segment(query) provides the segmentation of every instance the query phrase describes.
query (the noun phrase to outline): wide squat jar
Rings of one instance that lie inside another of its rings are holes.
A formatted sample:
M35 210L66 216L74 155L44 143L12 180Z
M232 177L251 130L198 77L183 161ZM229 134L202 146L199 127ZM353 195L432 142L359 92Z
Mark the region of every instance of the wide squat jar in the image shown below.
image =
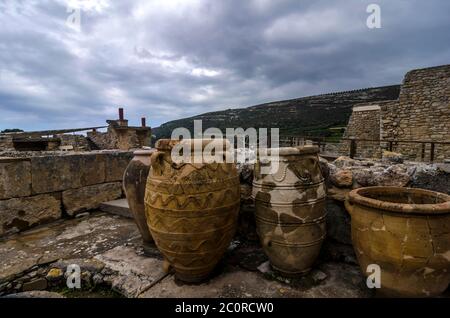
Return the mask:
M420 189L396 187L368 187L351 191L346 202L346 207L351 216L351 226L353 246L362 272L367 276L374 274L374 270L378 269L380 281L378 293L386 296L417 297L427 297L439 295L448 288L450 281L450 196L446 194Z

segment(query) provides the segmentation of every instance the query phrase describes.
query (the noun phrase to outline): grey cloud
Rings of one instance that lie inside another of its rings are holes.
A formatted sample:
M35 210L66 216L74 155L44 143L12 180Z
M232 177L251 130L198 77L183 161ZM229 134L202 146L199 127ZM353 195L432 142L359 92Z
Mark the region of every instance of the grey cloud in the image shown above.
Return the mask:
M0 3L0 18L2 25L0 35L0 129L17 127L29 130L103 124L105 119L116 116L116 106L125 106L128 119L137 124L140 116L147 116L151 125L156 126L167 121L219 109L248 106L268 101L328 92L399 83L404 73L410 69L449 63L450 49L450 18L450 2L445 0L377 1L382 7L382 30L369 30L365 25L367 5L373 1L276 0L223 1L211 0L101 1L106 5L99 11L82 11L82 33L77 33L65 26L67 15L65 0L23 1L5 1Z

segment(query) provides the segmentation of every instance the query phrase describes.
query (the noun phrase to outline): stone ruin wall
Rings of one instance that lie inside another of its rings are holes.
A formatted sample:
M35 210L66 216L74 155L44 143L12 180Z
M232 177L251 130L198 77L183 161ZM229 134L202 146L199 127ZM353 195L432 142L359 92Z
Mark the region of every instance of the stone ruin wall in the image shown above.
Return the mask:
M118 130L111 126L110 125L106 133L98 132L87 132L88 139L96 145L98 149L118 149L125 150L141 148L144 146L150 146L151 140L151 129L140 131L136 129L131 128L127 129L122 129Z
M388 149L388 143L382 140L450 142L450 65L434 67L410 71L406 75L400 93L399 99L391 101L384 101L361 105L356 105L346 130L345 137L381 139L382 143L358 143L357 156L366 157L380 157L383 149ZM393 143L393 151L402 153L409 160L422 161L422 143ZM435 162L450 158L450 145L435 144ZM424 161L430 160L430 144L426 144ZM342 148L342 152L347 154L349 149L348 142L345 142ZM360 111L364 107L368 108L372 107L372 110Z
M375 140L379 140L380 136L379 134L381 125L381 110L379 105L359 105L358 107L354 107L347 129L344 135L345 138L354 137L358 139ZM379 142L364 141L364 147L357 147L356 156L368 158L380 158L381 154ZM341 151L344 153L349 153L350 149L349 143L348 141L343 144Z
M6 134L4 135L0 135L0 149L5 150L10 149L14 149L13 139L12 135L8 135Z
M62 134L56 136L61 139L60 147L73 147L73 149L71 150L78 151L87 151L91 150L91 148L88 140L85 136L73 134L74 135L68 134Z
M73 154L66 153L54 154L38 154L33 156L19 157L0 157L0 237L9 234L25 230L34 226L56 220L66 216L74 216L78 213L97 208L103 202L123 197L122 184L123 173L132 157L132 152L110 151L98 151Z
M399 99L394 106L388 104L383 109L383 123L381 133L382 139L417 140L421 140L439 142L450 142L450 65L445 66L416 70L407 73L401 91ZM402 153L413 159L419 159L421 156L421 144L398 144L395 150ZM435 145L435 160L441 160L450 158L450 145ZM429 147L425 152L429 155Z
M108 127L108 132L104 133L95 131L96 132L88 132L87 135L88 138L97 148L102 149L118 149L117 142L117 140L114 135L109 132L109 128Z

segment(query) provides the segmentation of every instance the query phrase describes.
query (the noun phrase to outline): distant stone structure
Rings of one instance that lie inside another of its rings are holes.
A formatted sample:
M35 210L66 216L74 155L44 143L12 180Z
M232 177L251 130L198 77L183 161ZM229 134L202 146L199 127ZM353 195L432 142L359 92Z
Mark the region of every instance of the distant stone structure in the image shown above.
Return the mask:
M151 128L146 126L146 122L145 118L142 118L141 123L141 127L136 127L128 126L128 120L124 119L124 113L122 108L119 109L119 120L107 120L108 128L106 133L97 132L95 130L87 134L89 140L99 149L114 149L127 150L139 148L146 146L150 146L151 140Z
M0 151L57 151L62 149L76 151L82 151L91 150L89 142L86 137L75 133L93 129L106 128L104 127L91 127L89 128L84 128L66 129L41 131L21 132L6 133L0 134Z
M128 150L150 146L151 136L151 128L146 126L146 118L141 119L141 127L134 127L128 126L128 120L124 119L124 115L123 108L119 108L119 120L107 120L108 126L55 130L24 132L13 132L0 134L0 151L56 151L60 150L69 151L113 150ZM82 134L74 134L77 132L84 132L86 131L92 131L87 133L87 137ZM97 132L101 128L107 128L107 133Z
M7 150L14 149L13 136L9 134L0 134L0 149L5 150Z
M76 134L73 135L69 134L61 134L63 135L58 135L56 136L60 139L60 143L59 147L60 151L62 149L78 151L87 151L91 150L90 144L88 139L85 136Z
M421 161L430 160L431 148L434 147L435 161L442 161L450 157L450 144L441 144L450 142L450 64L429 68L413 70L406 74L401 89L399 98L395 100L358 104L354 106L344 137L348 138L378 140L378 142L357 142L357 155L363 157L381 157L383 149L388 149L389 141L393 141L393 150L402 153L407 159ZM348 144L343 150L348 152ZM418 141L423 143L412 142Z

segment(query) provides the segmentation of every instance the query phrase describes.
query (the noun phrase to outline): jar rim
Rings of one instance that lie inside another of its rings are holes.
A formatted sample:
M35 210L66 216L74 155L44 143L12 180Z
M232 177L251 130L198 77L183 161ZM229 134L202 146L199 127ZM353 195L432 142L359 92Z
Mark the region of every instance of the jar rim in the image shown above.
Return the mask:
M440 214L450 214L450 195L434 191L416 188L378 186L376 187L368 187L356 189L352 191L348 194L348 199L350 203L359 204L364 206L391 212L394 212L408 214L421 214L425 215ZM411 199L411 202L394 202L386 200L377 199L372 197L372 196L382 195L395 197L406 196ZM437 203L414 203L414 197L426 197L430 199L435 199Z

